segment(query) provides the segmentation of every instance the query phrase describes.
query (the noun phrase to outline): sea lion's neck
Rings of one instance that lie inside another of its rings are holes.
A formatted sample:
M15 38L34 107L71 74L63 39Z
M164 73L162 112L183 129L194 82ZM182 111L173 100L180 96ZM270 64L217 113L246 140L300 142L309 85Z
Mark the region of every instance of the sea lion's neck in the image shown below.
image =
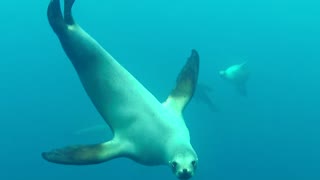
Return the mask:
M183 136L178 136L169 140L167 144L166 162L168 163L173 160L176 156L183 156L187 154L192 154L193 156L197 156L190 142L189 137ZM184 139L187 138L188 138L188 140Z

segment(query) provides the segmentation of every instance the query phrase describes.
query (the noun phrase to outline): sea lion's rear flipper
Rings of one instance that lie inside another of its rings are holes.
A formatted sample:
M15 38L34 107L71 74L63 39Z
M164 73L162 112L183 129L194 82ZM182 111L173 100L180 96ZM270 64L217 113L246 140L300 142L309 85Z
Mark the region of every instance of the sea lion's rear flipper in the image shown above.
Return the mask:
M205 103L207 105L211 112L219 112L220 111L216 104L214 104L210 97L207 97L207 99L203 99L203 103Z
M51 0L48 6L47 11L47 15L49 23L52 28L56 34L60 34L62 31L67 29L68 25L73 25L74 23L73 17L72 16L72 12L71 10L75 0L64 0L64 14L62 14L60 2L60 0Z
M68 146L60 149L56 149L49 152L46 152L42 153L42 157L46 160L50 162L61 164L72 165L83 165L96 164L104 162L120 156L121 156L121 153L119 144L112 141L108 141L108 142L100 144L86 145L78 145Z
M184 109L191 99L195 91L195 89L197 84L199 69L199 56L196 50L193 49L191 55L188 59L182 70L180 72L178 76L176 81L176 85L169 96L163 104L170 107L180 114Z
M66 24L71 25L73 25L75 23L73 19L72 12L72 8L75 1L76 0L64 0L64 19L66 23Z
M212 86L209 85L204 83L200 83L198 82L197 86L197 90L200 89L200 91L203 91L207 93L213 92L213 90Z
M213 101L210 95L213 91L213 88L210 86L206 84L200 83L198 83L194 96L194 99L197 100L202 103L206 104L211 111L213 112L217 112L219 111L218 108Z

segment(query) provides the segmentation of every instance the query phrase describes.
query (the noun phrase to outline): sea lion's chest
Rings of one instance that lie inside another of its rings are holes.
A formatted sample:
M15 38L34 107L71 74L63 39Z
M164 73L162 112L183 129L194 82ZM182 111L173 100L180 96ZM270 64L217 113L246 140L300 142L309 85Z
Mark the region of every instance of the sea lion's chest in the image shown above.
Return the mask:
M129 140L133 145L131 151L132 155L132 159L142 164L149 165L156 165L163 164L167 162L167 158L168 150L173 146L170 140L176 136L183 135L181 141L189 141L189 133L187 128L184 122L175 115L170 113L166 109L161 106L160 110L153 112L144 111L144 113L140 115L132 125L127 127L123 132L122 136Z

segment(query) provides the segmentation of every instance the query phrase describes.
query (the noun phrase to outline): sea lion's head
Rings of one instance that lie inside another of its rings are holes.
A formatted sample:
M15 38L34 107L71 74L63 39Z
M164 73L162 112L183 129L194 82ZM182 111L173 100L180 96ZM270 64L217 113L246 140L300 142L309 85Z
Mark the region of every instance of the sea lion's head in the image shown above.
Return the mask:
M226 72L224 70L220 70L222 71L219 71L219 74L221 78L225 79L226 77Z
M184 180L190 179L194 174L197 167L198 161L197 155L194 152L190 151L185 151L187 152L180 153L175 156L174 157L169 163L174 173L179 179Z

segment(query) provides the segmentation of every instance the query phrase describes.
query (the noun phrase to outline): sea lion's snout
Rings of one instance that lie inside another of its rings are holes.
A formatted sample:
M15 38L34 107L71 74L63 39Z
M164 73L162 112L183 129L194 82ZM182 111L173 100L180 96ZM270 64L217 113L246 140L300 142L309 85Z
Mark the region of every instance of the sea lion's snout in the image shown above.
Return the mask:
M174 160L170 162L172 169L178 179L185 180L187 180L191 178L194 174L196 170L197 166L197 161L198 161L196 157L191 154L193 153L189 153L181 155L181 154L174 159Z
M186 180L191 178L193 175L192 171L187 169L183 169L183 170L177 173L178 178L182 180Z

